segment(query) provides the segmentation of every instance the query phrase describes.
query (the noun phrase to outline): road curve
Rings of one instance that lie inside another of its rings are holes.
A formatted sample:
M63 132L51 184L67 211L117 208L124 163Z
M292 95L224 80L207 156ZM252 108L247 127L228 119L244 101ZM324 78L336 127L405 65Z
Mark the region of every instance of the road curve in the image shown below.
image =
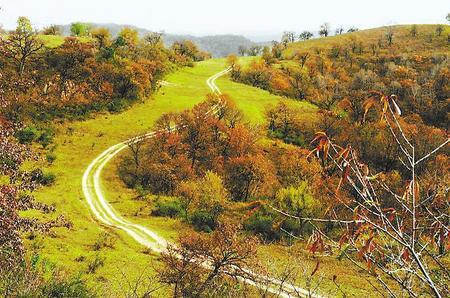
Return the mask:
M166 249L168 242L162 237L155 232L143 226L131 222L123 217L108 203L101 186L101 174L104 167L107 163L131 143L154 137L158 132L150 132L145 134L114 145L104 151L91 162L85 171L82 178L82 187L84 195L94 217L100 222L111 227L123 230L139 243L144 246L156 252L161 253ZM273 286L267 288L267 284L263 282L259 283L251 280L243 280L247 283L262 288L266 288L270 292L277 294L282 297L290 297L290 293L295 293L298 295L309 296L308 291L291 285L285 284L281 286L281 281L267 277L258 275L261 281L270 282ZM207 79L206 83L213 93L218 94L222 93L215 83L215 80L229 72L229 67ZM210 111L215 113L215 107ZM280 286L283 290L280 291Z

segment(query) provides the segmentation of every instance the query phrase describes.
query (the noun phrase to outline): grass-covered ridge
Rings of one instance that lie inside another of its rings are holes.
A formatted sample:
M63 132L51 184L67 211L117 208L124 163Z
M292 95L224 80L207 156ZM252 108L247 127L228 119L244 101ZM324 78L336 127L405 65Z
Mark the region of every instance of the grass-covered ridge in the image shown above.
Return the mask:
M334 46L348 46L353 43L357 44L361 42L367 47L366 51L369 51L368 47L372 44L377 44L381 40L385 43L386 35L389 31L393 32L393 47L387 51L392 53L399 51L406 53L411 53L418 54L430 52L437 53L448 53L449 47L447 37L450 32L450 25L395 25L363 30L344 34L312 39L304 41L300 41L290 44L284 52L284 57L289 59L294 54L299 51L303 51L319 49L325 50L330 49ZM415 36L411 35L412 26L415 26L417 31ZM438 37L436 30L440 26L443 30Z

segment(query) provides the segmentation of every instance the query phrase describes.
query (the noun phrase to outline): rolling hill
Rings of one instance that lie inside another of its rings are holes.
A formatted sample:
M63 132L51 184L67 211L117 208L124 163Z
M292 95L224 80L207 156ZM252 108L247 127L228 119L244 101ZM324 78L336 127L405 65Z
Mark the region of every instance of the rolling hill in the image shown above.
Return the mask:
M379 42L383 43L386 42L386 35L390 30L393 35L393 43L391 47L387 48L384 52L397 53L426 53L432 52L436 54L437 52L448 53L450 46L447 39L448 34L450 34L450 25L421 25L415 25L417 32L415 36L411 36L411 29L413 25L406 25L386 26L358 31L339 35L330 36L323 38L316 38L304 41L300 41L289 44L287 48L284 52L284 58L289 59L296 52L316 50L320 49L325 50L329 50L334 47L347 47L361 43L366 47L366 51L370 51L371 45L378 46ZM441 34L437 37L436 30L439 26L441 26L442 30Z
M211 53L215 57L224 57L230 54L237 54L239 46L249 47L256 44L256 43L243 36L230 34L224 35L198 36L164 33L163 39L166 46L171 46L175 41L192 40L202 50ZM108 28L112 35L115 36L125 27L133 28L138 31L139 35L143 36L153 31L135 26L116 24L108 23L91 23L91 27L103 27ZM70 25L61 25L62 34L66 36L70 35ZM257 43L261 45L265 43Z

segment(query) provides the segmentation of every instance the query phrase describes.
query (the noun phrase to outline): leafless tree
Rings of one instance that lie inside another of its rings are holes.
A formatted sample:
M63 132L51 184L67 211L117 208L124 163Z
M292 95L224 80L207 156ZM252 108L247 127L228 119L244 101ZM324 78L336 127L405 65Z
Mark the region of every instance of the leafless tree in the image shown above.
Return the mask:
M288 43L292 43L295 42L296 38L296 36L295 32L289 31L285 31L282 36L282 40L281 38L282 43L286 46Z
M313 252L328 248L334 248L360 268L366 270L376 278L390 296L395 297L406 295L412 297L417 297L425 294L437 297L449 297L450 271L442 258L448 255L447 249L450 241L450 202L448 198L448 171L444 170L432 183L426 183L424 189L420 188L417 173L418 169L424 166L425 162L449 144L449 137L435 148L422 156L418 156L416 145L409 139L400 119L401 112L396 102L396 95L387 96L376 91L365 105L365 114L372 106L380 104L382 109L382 120L386 125L401 153L398 158L408 176L403 193L393 189L389 182L383 179L384 173L375 173L359 158L359 154L349 144L344 148L338 145L324 133L317 133L314 143L318 145L311 152L329 163L342 173L337 189L330 192L338 202L341 209L332 211L324 218L299 218L284 210L273 209L286 216L309 222L316 229L310 239L310 247ZM338 239L328 236L320 227L324 223L335 224L343 230L342 238ZM339 190L347 187L350 194L345 198Z
M386 34L386 38L388 42L388 45L391 46L393 42L393 40L394 32L392 27L388 27Z
M319 32L320 36L327 37L329 35L330 29L330 25L327 23L325 23L321 25Z
M245 56L246 52L247 54L247 49L246 47L241 45L240 47L239 45L238 52L240 56Z

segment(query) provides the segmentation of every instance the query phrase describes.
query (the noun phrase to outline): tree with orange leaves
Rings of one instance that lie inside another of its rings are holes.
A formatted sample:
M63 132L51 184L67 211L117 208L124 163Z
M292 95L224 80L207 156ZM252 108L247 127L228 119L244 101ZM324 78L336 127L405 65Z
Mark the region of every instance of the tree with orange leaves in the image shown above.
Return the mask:
M447 214L450 207L449 201L445 199L448 195L448 188L443 187L448 181L448 175L444 173L440 179L432 179L428 176L418 176L419 168L440 150L444 149L450 141L448 136L435 147L425 152L420 149L420 144L411 140L411 135L400 117L401 112L396 102L398 98L377 92L365 105L365 112L376 106L381 106L380 112L381 118L392 135L393 141L398 146L400 153L397 157L403 165L407 176L402 187L395 186L387 173L375 172L362 160L359 153L349 144L344 147L339 146L323 132L318 132L312 143L316 146L311 152L310 156L316 155L328 170L332 167L341 174L333 196L345 210L331 212L324 218L297 218L309 221L316 231L311 239L310 246L313 252L332 248L361 268L361 262L366 264L366 270L377 279L385 290L394 297L403 292L412 297L424 294L443 298L448 295L449 272L442 258L446 256L450 240L450 220ZM320 225L325 222L333 223L341 228L343 232L339 240L321 230ZM448 159L440 157L439 162L444 168L448 168ZM297 217L289 212L281 212L290 217Z
M162 283L174 286L173 297L195 297L214 296L218 297L226 295L246 285L242 283L242 279L254 280L258 279L256 275L252 274L251 270L257 267L256 250L258 242L256 238L241 235L237 226L226 224L222 224L219 229L208 235L197 233L181 236L178 247L170 246L161 256L163 267L158 274Z

